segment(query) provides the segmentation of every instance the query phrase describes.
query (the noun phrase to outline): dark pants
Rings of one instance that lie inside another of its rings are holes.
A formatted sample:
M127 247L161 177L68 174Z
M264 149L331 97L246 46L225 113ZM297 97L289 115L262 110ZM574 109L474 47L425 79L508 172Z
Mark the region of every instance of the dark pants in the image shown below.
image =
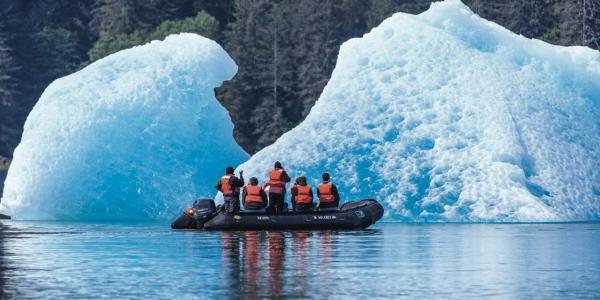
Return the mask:
M295 205L295 206L294 210L298 212L305 212L312 211L312 203L310 204L299 204Z
M337 201L334 201L330 202L320 202L319 205L319 209L333 209L333 208L337 209L338 207L338 203Z
M249 205L245 205L244 207L245 211L254 212L264 212L265 209L263 205L257 205L251 204Z
M225 211L230 213L237 212L241 209L240 208L238 196L224 196L224 201L223 208Z
M277 213L283 212L284 204L284 194L273 193L269 193L269 205L267 209L267 211Z

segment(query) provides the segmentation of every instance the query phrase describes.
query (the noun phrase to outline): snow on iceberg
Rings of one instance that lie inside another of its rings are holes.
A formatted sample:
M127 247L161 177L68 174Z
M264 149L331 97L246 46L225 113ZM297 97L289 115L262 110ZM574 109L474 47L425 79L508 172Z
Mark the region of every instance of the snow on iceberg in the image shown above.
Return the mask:
M22 139L14 154L14 158L6 180L2 208L18 219L99 220L140 220L169 218L180 213L181 209L198 195L214 195L213 181L222 174L224 166L239 164L249 157L235 142L232 135L233 125L227 112L214 97L214 88L233 77L237 70L235 63L216 42L194 34L181 34L167 37L164 41L154 41L145 45L122 51L98 61L78 72L55 81L45 91L27 119Z
M241 167L249 175L264 176L274 160L281 160L292 176L307 175L316 182L322 171L330 171L344 199L375 197L386 204L388 220L421 221L538 221L597 220L600 216L600 53L584 47L560 47L517 35L476 15L458 0L432 3L429 10L419 15L395 14L362 38L353 39L343 44L331 79L304 122L255 155Z

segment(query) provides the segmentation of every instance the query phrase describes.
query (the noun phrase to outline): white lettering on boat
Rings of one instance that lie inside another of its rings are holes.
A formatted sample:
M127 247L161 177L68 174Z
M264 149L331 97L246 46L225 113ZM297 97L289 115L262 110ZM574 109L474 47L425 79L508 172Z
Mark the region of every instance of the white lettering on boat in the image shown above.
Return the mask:
M324 216L313 216L313 219L318 220L331 220L336 219L336 216L334 215L328 215Z

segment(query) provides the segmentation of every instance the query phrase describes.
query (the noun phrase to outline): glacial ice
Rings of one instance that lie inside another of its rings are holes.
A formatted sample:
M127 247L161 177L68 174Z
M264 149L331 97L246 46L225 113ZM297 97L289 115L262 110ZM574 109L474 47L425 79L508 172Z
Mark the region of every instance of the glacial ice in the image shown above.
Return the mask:
M264 178L275 160L281 160L291 176L307 175L315 185L322 171L330 171L344 199L377 198L385 204L387 220L422 221L509 221L552 221L597 220L600 216L600 53L589 48L557 46L519 36L494 23L481 19L458 0L432 3L429 10L419 15L397 13L361 38L350 40L343 44L331 79L305 121L239 167L249 176L254 175Z
M15 151L14 158L5 183L5 189L1 204L3 211L18 219L85 220L143 220L171 218L176 215L197 196L214 194L214 181L222 174L224 166L240 164L249 157L235 142L232 135L233 125L227 112L214 97L214 88L233 77L237 70L235 63L219 45L213 41L194 34L180 34L110 55L71 75L56 80L46 89L26 121L21 142Z

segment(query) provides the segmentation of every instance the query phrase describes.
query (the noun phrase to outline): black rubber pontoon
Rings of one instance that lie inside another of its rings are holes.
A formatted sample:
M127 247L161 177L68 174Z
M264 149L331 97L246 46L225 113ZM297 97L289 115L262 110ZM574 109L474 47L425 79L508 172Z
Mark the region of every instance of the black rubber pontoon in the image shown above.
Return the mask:
M2 214L0 214L0 220L4 219L5 220L10 220L11 218L10 216Z
M376 200L370 199L348 202L341 206L338 211L285 212L280 214L248 212L226 213L213 211L214 203L211 199L203 199L196 202L193 208L189 209L170 225L174 229L194 229L217 230L278 230L282 229L299 230L342 229L358 229L367 228L383 217L383 208Z

